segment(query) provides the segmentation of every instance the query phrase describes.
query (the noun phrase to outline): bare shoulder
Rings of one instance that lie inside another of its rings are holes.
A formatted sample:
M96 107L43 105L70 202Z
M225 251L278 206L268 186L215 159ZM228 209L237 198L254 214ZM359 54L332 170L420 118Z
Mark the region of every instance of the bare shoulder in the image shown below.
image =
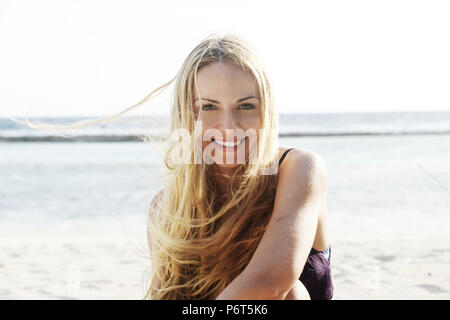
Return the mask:
M161 189L161 190L157 192L155 196L153 197L151 202L152 206L152 207L158 204L161 200L163 196L163 189Z
M318 188L326 188L327 172L326 163L320 155L310 150L305 149L293 148L286 155L279 169L279 184L289 184L292 188L292 185L301 183L311 185L313 185ZM280 147L280 157L288 148Z
M148 214L148 218L151 218L155 216L157 212L161 201L163 196L163 189L161 189L152 199L150 205L149 213Z
M282 171L287 171L283 168L293 168L302 169L300 168L308 169L323 170L325 174L327 170L325 161L323 159L320 155L310 150L306 149L295 148L279 147L279 159L286 150L291 149L286 155L283 161L283 165L280 168L280 175Z
M160 190L152 199L151 201L149 210L147 218L147 236L148 246L151 252L152 250L152 237L150 227L151 223L155 221L154 218L157 213L159 206L161 200L163 195L163 190Z

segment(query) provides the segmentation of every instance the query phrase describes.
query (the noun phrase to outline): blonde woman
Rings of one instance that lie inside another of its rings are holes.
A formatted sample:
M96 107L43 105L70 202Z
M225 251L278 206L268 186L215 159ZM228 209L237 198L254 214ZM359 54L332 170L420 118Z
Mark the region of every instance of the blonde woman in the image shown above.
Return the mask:
M213 35L204 40L189 54L176 78L171 114L171 132L181 131L189 133L182 149L178 139L169 146L165 160L168 178L165 186L153 199L149 216L148 237L152 260L152 278L147 297L154 299L331 299L333 290L329 259L330 250L326 211L326 166L320 157L311 151L278 147L277 116L268 79L254 51L245 41L238 37ZM174 161L174 154L184 153L184 162Z
M311 151L278 146L278 118L268 77L255 52L242 38L232 35L221 36L211 35L202 41L187 57L175 78L155 90L137 104L116 115L96 120L82 121L69 126L47 125L27 123L31 128L58 129L77 128L97 123L106 123L141 105L174 82L174 89L171 110L171 133L164 158L165 180L161 190L151 202L148 218L148 241L151 259L151 278L145 298L155 299L331 299L333 292L330 267L330 241L327 227L326 204L327 170L322 158Z

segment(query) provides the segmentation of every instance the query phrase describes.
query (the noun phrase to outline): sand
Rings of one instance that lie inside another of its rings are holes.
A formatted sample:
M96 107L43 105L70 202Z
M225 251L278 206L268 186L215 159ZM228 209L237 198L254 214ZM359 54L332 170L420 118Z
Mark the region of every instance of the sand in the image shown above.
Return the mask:
M332 261L332 269L335 288L335 299L387 299L391 300L404 299L450 299L450 274L448 267L450 260L450 236L441 234L386 234L382 233L356 234L347 234L334 241Z
M12 233L5 237L3 232L0 247L0 299L142 299L144 292L144 286L143 277L150 260L145 256L144 243L136 236L115 232L109 232L89 230L72 230L65 232L36 232L24 234Z
M2 231L0 246L0 299L142 299L144 292L144 274L150 263L146 250L145 234L138 232L125 232L118 230L100 231L95 229L77 228L62 231L44 230L21 232L16 230ZM446 234L422 234L344 233L334 232L332 247L332 268L335 290L333 299L450 299L450 275L448 267L450 262L450 236Z

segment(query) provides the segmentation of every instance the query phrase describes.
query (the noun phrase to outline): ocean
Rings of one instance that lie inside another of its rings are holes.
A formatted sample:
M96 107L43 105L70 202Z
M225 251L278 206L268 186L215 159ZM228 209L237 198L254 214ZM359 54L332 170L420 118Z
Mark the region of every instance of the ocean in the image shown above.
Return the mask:
M343 113L311 114L280 114L279 131L281 137L299 136L303 137L322 136L353 136L386 135L450 134L450 112L415 112L387 113L381 112L379 113ZM85 128L60 131L40 130L33 129L5 118L0 118L0 142L19 142L50 141L73 142L88 141L111 142L136 141L140 135L163 136L169 134L169 117L165 115L151 117L137 116L123 117L105 125L95 125ZM59 118L36 118L29 119L33 122L43 122L53 124L71 124L81 120L96 119L88 117L64 117ZM19 122L24 120L20 117Z
M351 231L384 233L413 232L446 232L450 221L450 112L424 112L418 113L289 114L280 114L280 146L288 146L311 150L323 157L328 169L327 207L331 230L336 233ZM140 141L137 137L144 134L158 136L168 133L168 117L126 117L108 125L63 132L64 137L58 132L34 130L7 119L0 119L0 238L2 230L67 229L89 226L102 230L112 225L121 225L131 231L145 228L145 216L151 199L161 186L160 176L162 172L161 151L154 145ZM31 121L68 124L86 118L39 118Z

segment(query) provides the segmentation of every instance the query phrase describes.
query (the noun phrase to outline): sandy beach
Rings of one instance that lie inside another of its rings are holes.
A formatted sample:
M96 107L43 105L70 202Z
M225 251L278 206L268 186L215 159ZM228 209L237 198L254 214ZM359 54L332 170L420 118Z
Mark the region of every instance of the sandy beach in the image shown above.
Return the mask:
M118 230L109 232L99 232L95 230L72 230L64 232L44 232L29 234L10 233L0 242L0 299L139 299L143 298L145 269L149 267L144 235L138 232L131 235ZM412 236L380 234L366 234L334 233L332 247L332 270L335 290L333 299L450 299L450 278L448 267L450 262L449 235L437 234L416 234Z
M159 187L158 180L154 178L159 172L160 161L151 148L139 143L6 143L1 146L0 173L0 299L142 299L145 291L144 274L150 264L146 240L144 219L148 203ZM450 159L450 140L445 136L420 135L416 136L380 136L305 138L282 138L279 144L312 150L322 156L328 167L327 208L332 241L331 263L335 290L333 299L450 299L450 236L448 229L450 222L450 174L448 166Z
M449 235L423 234L408 235L364 234L348 234L347 236L335 241L332 263L333 278L335 286L335 299L449 299L450 295L450 275L448 271L448 265L450 261L450 252L448 245L450 239Z
M144 243L138 243L138 237L131 237L117 230L109 232L104 232L92 230L70 230L63 232L36 232L25 234L11 233L2 238L0 249L0 299L142 299L144 287L143 277L149 261L143 249Z

